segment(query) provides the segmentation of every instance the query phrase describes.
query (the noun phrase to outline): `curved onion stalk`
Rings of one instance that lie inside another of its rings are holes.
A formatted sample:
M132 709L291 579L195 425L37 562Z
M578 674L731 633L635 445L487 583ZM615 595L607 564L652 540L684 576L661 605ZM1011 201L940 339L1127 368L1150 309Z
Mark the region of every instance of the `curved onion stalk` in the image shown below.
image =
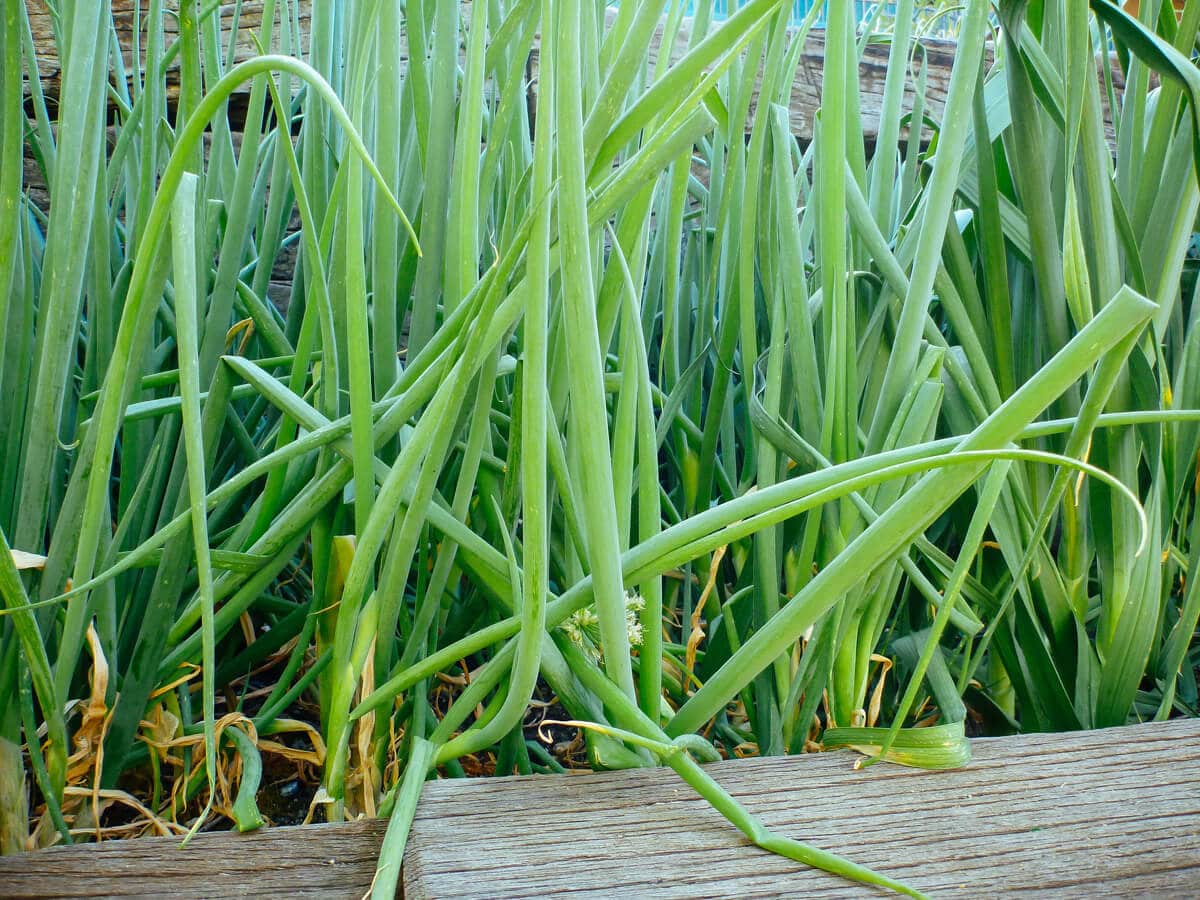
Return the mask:
M89 432L81 452L97 471L106 472L111 466L113 441L120 421L127 380L134 369L131 364L138 334L143 333L147 324L143 312L152 288L162 283L165 273L158 259L168 206L184 174L189 148L198 144L207 124L227 97L242 83L258 74L275 70L286 71L304 80L329 104L349 135L355 151L368 158L366 149L333 91L315 71L296 59L278 56L263 56L242 63L225 76L205 97L183 130L161 179L158 193L148 218L147 231L152 237L140 252L131 277L128 294L130 301L122 317L113 356L97 406L96 423ZM75 568L75 580L84 581L92 574L97 546L101 506L104 501L105 479L94 478L89 481ZM382 177L372 163L367 166L382 184ZM398 214L407 222L403 212L395 205Z
M616 735L624 730L637 744L651 748L687 783L756 845L790 859L857 881L886 887L904 895L918 897L925 896L907 885L828 852L777 834L765 826L719 785L685 750L707 758L708 751L702 738L694 735L680 735L673 738L648 719L573 647L567 647L566 654L578 676L599 695L624 728L618 730L599 726L600 730Z

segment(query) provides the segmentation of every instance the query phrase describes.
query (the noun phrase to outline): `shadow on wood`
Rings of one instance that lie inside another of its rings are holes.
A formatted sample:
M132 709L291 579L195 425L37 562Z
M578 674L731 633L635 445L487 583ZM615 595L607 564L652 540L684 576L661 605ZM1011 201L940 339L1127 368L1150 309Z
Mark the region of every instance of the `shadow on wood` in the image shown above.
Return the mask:
M932 773L882 764L856 772L850 752L716 763L707 770L764 821L782 833L846 855L940 897L1001 895L1141 897L1196 896L1200 878L1200 719L1078 733L973 740L974 760L965 770ZM564 776L436 781L426 785L405 858L403 882L407 898L543 896L667 898L799 896L816 898L869 897L879 893L755 849L667 769ZM0 895L11 898L172 896L177 897L361 897L370 885L385 823L373 822L270 829L256 834L208 833L181 850L173 837L58 848L0 860Z

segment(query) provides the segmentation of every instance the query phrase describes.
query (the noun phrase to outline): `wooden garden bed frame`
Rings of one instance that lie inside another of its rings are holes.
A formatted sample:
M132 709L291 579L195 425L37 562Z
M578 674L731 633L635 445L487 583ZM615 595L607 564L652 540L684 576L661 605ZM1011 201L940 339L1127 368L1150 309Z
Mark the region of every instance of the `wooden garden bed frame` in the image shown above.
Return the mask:
M811 140L814 115L820 104L820 90L824 53L824 31L814 28L800 57L791 92L790 115L793 133L803 142ZM912 63L914 76L924 67L928 67L925 112L934 120L940 120L957 43L948 39L926 38L921 41L923 53L916 56ZM865 140L873 145L882 102L889 50L886 43L873 43L866 47L859 71L860 105ZM57 97L59 69L52 17L43 0L27 0L43 90L51 97ZM257 53L251 35L260 28L262 0L243 0L238 26L239 39L234 57L239 62ZM134 0L111 0L119 40L125 49L131 46ZM686 19L671 49L672 59L679 59L686 50L690 37L690 20ZM311 0L298 0L302 44L306 47ZM538 44L535 37L530 69L532 76L531 91L536 89ZM168 45L174 38L175 20L169 16L165 24ZM661 33L652 40L650 57L657 60ZM226 35L232 24L231 13L227 9L223 21ZM904 111L911 111L912 93L905 90ZM462 2L464 19L469 20L471 1ZM1119 70L1114 73L1118 92L1123 86ZM127 49L125 60L127 69L133 66ZM406 58L407 48L401 47L401 55Z
M825 35L821 29L813 29L800 56L791 91L789 116L792 132L803 145L812 140L814 115L820 106ZM864 140L873 153L883 96L889 49L886 43L868 43L859 67L860 109ZM941 119L957 42L936 37L921 40L922 53L915 55L912 64L913 79L923 67L927 68L925 115L934 121ZM54 102L58 99L60 74L53 18L44 0L26 0L39 68L39 80L44 94ZM234 57L236 63L254 56L257 51L251 35L257 33L261 22L262 0L243 0ZM134 0L111 0L118 39L124 49L127 71L133 67L131 55ZM48 205L44 182L35 160L27 155L24 182L35 201L44 208ZM312 0L297 0L302 49L306 51ZM232 97L229 107L232 127L239 129L244 118L247 90ZM688 46L691 22L685 19L671 50L672 59L681 58ZM531 108L537 84L538 41L535 37L529 65ZM1112 67L1113 84L1118 96L1124 89L1123 73L1114 61ZM911 111L914 96L909 88L905 88L902 105L905 112ZM167 44L173 40L176 21L168 16L165 25ZM651 43L650 57L657 60L662 33L657 33ZM233 25L231 11L225 10L222 21L224 35ZM462 0L464 19L469 20L472 0ZM751 107L752 114L757 104L757 89ZM900 140L907 140L907 129L902 129ZM991 59L990 44L985 50L985 58ZM406 59L407 47L401 47L402 58ZM170 98L177 86L170 82ZM1115 143L1109 123L1110 145ZM1108 118L1106 97L1101 97Z
M771 828L866 864L937 897L1186 897L1200 890L1200 719L1174 721L1087 732L974 739L974 760L962 770L933 772L882 764L858 771L849 751L714 763L706 769ZM413 826L402 873L403 895L411 900L458 897L680 898L797 896L831 898L882 896L879 892L774 856L751 845L667 768L602 773L437 781L427 783ZM252 834L206 833L181 850L178 838L154 838L62 847L0 859L0 895L13 898L88 897L362 897L371 883L386 822L375 820L336 825L270 828Z

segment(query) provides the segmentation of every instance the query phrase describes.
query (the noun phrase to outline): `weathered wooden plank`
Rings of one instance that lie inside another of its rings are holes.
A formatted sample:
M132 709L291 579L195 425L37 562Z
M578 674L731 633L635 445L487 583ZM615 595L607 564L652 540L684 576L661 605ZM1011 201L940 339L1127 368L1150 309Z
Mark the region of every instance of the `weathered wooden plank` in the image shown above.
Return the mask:
M811 30L793 78L789 109L792 132L803 141L811 140L814 115L820 104L825 41L823 30ZM921 69L926 67L926 114L939 121L944 106L956 45L952 40L928 38L921 41L923 53L913 55L909 84L904 91L903 110L909 113L913 104L913 86ZM865 143L873 147L877 135L890 47L885 41L867 44L859 66L860 110ZM60 72L52 18L43 0L27 0L43 90L56 97ZM261 20L263 0L244 0L238 22L235 61L242 61L256 53L252 35L257 33ZM133 68L131 53L135 0L112 0L117 37L123 50L127 71ZM686 52L691 34L691 20L685 20L670 49L671 60L678 60ZM307 46L312 0L298 0L297 13L303 50ZM222 37L226 42L233 26L232 6L222 7ZM536 38L531 59L531 92L536 90L538 49ZM164 24L168 45L174 38L178 28L174 16L167 16ZM661 28L652 38L649 56L656 61L661 51ZM1114 85L1118 93L1124 90L1123 73L1113 66ZM463 0L465 22L470 18L470 0ZM169 78L168 90L175 91L174 71ZM398 51L406 61L407 46L401 46ZM150 0L141 0L143 12ZM757 105L757 88L751 104ZM990 65L991 53L989 46L986 55ZM177 8L178 0L166 4Z
M825 51L825 31L812 28L800 54L790 93L789 118L792 133L803 141L812 140L815 114L821 105L821 91ZM939 120L944 106L957 44L954 40L927 38L921 41L923 53L914 54L902 105L904 113L911 112L914 99L913 87L922 68L928 68L926 87L926 112L933 120ZM864 140L872 147L876 139L883 103L883 94L891 44L874 42L865 47L859 66L860 112ZM690 40L690 20L685 20L671 49L672 63L683 57ZM651 58L657 60L662 36L659 30L652 41ZM757 82L751 100L751 123L758 104L760 82ZM986 62L990 66L992 54L990 45L986 52Z
M824 31L813 30L800 57L791 95L790 116L793 132L803 140L811 139L814 114L820 104L820 90L824 52ZM874 142L881 107L888 56L888 44L870 44L866 49L860 65L861 111L865 138L870 144ZM944 102L955 46L952 40L928 39L922 42L925 53L914 60L913 78L923 65L930 67L927 79L927 110L932 117L939 118ZM57 85L60 72L52 17L43 0L27 0L43 89L51 96L57 96ZM257 33L261 20L263 0L244 0L238 26L235 59L240 62L256 53L251 35ZM128 71L133 67L131 53L135 0L113 0L114 21ZM676 61L685 53L690 39L690 20L685 20L671 48L671 58ZM312 0L301 0L298 8L303 45L306 49ZM222 7L222 37L227 41L233 24L231 6ZM176 37L177 23L173 16L167 16L165 26L167 45ZM659 30L651 41L650 59L657 60L663 35ZM533 81L530 89L536 89L537 44L535 40L532 63ZM905 111L911 110L913 92L906 90ZM464 5L464 18L469 20L469 0ZM173 76L169 81L169 90L174 91L176 85ZM148 8L149 0L141 0L143 13ZM403 58L407 51L402 46L399 50ZM177 0L167 6L177 8Z
M53 16L45 0L26 0L39 73L45 92L56 97L58 93L58 82L61 72ZM238 19L234 61L240 62L258 54L252 35L257 35L262 21L263 0L242 0ZM122 49L126 72L133 72L132 53L136 0L112 0L111 6L117 39ZM303 52L307 52L312 0L297 0L295 6ZM164 17L163 27L166 45L170 45L178 35L178 20L175 14L179 7L178 0L167 0L165 5L172 13ZM233 27L235 3L223 4L220 11L222 44L226 45ZM142 28L140 47L144 54L146 44L145 19L151 0L141 0ZM177 65L171 71L168 80L172 93L177 87ZM275 30L276 41L272 49L277 49L280 30L277 19Z
M768 824L783 833L850 856L939 896L1003 895L1141 897L1196 896L1200 884L1200 720L1179 721L1091 732L975 740L973 764L955 772L927 772L883 765L855 771L848 752L716 763L708 771ZM567 776L441 781L427 783L405 858L404 887L408 899L537 896L672 898L724 896L870 897L878 894L755 849L668 769ZM16 898L134 896L212 897L279 896L361 897L370 884L385 823L375 822L268 829L256 834L209 833L179 850L176 837L57 848L21 857L0 858L0 896Z
M812 139L814 115L821 105L825 43L825 30L813 28L809 33L799 58L790 93L789 118L792 133L804 142ZM902 113L912 112L915 96L914 88L922 70L926 69L925 115L937 123L941 121L957 46L957 41L938 38L923 38L920 42L921 52L912 53L907 81L903 94ZM864 141L873 149L883 108L884 90L891 46L887 41L872 41L865 46L859 64L860 116ZM682 58L689 44L691 20L685 20L670 50L672 63ZM1124 75L1113 55L1111 62L1114 89L1119 96L1124 92ZM650 58L657 61L663 33L659 29L651 42ZM1105 114L1109 141L1113 141L1112 125L1108 118L1107 99L1102 93L1101 103ZM993 45L989 42L984 49L984 66L990 68L993 61ZM759 80L755 87L751 102L751 122L758 103ZM1096 57L1097 78L1103 80L1103 57ZM908 129L902 129L901 140L906 138Z
M222 898L258 897L359 898L370 886L386 822L373 820L337 825L317 825L275 828L244 835L228 832L199 834L182 850L178 837L150 838L54 848L18 857L0 857L0 898L133 897Z
M1038 896L1195 896L1200 884L1200 724L1193 720L1085 733L977 740L972 765L954 772L924 772L883 765L855 771L847 753L717 763L707 770L770 826L781 833L844 854L938 896L984 896L1036 891ZM669 771L643 770L562 778L505 779L488 782L443 782L430 785L415 822L405 869L406 896L412 900L471 896L508 897L570 893L572 898L753 896L866 897L878 894L755 849Z

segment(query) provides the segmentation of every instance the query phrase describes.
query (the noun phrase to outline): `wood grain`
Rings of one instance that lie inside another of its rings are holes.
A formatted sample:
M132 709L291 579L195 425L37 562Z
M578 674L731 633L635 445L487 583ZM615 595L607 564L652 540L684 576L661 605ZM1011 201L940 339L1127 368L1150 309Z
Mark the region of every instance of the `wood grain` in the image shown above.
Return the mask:
M1187 721L1085 733L976 740L972 765L954 772L927 772L882 765L855 772L849 753L717 763L707 770L767 824L784 834L844 854L937 896L982 897L1035 891L1037 896L1195 896L1200 879L1200 721ZM641 770L561 778L500 779L488 782L443 782L431 785L418 812L406 860L405 887L408 898L555 896L671 898L804 896L810 898L870 897L877 893L755 849L668 770Z
M172 897L177 898L360 898L370 885L386 822L374 820L337 825L316 825L274 828L244 835L226 831L197 835L183 850L177 837L149 838L53 848L17 857L0 857L0 897L22 900L28 898Z
M820 105L820 91L824 50L824 32L815 28L810 34L797 68L791 92L790 119L794 134L802 140L811 140L815 112ZM865 141L873 145L880 113L889 50L887 44L874 43L867 46L860 64L860 102ZM944 103L955 47L954 41L938 39L923 40L924 60L915 59L911 75L913 81L923 65L929 66L927 86L927 111L932 118L939 119ZM52 19L44 0L27 0L43 90L52 98L58 96L59 60ZM261 20L263 0L244 0L238 26L235 59L239 62L256 54L251 33L257 33ZM118 39L122 45L127 72L134 68L131 53L135 0L111 0ZM686 19L670 49L671 60L678 60L686 51L691 36L690 21ZM299 9L302 43L306 50L312 0L300 0ZM222 8L222 36L227 41L233 24L230 6ZM173 16L167 16L165 22L166 41L168 46L176 36L177 24ZM663 36L659 30L652 39L649 54L651 61L657 60ZM530 90L536 90L537 42L535 38L531 64L533 79ZM168 92L171 97L177 89L176 69L168 76ZM904 110L909 111L912 105L912 89L905 90ZM464 2L464 21L469 21L470 3ZM141 0L143 13L148 7L150 0ZM406 59L407 47L400 47L402 60ZM178 8L176 0L167 4L169 8Z
M804 143L812 139L814 115L820 106L825 40L824 30L812 29L799 59L790 94L789 115L792 133ZM933 121L941 120L957 43L951 40L928 38L921 40L922 52L913 56L902 102L903 112L910 112L914 101L913 86L922 68L927 68L925 112ZM878 133L890 44L883 42L867 43L859 67L860 109L864 142L872 149ZM26 0L43 89L51 98L58 96L59 63L52 18L43 0ZM235 61L239 62L256 54L252 34L257 33L261 22L263 0L243 0L241 15L237 22ZM127 72L133 69L131 49L136 0L112 0L113 17ZM691 36L691 19L685 19L669 50L672 62L685 55ZM303 53L307 49L312 0L299 0L297 7ZM535 96L537 81L538 41L536 37L530 58L530 97ZM226 42L234 25L231 6L222 8L222 37ZM663 35L660 27L651 40L649 56L652 63L660 56ZM164 27L168 46L176 37L177 25L174 16L167 16ZM1124 89L1123 71L1114 62L1112 69L1114 87L1119 95ZM177 92L177 67L168 73L168 96ZM1114 140L1107 112L1107 97L1102 95L1110 144ZM469 23L471 0L462 0L464 23ZM230 116L244 115L244 105L234 101ZM407 61L407 45L398 48L402 70ZM752 100L750 123L758 100L757 85ZM985 64L991 66L991 45L985 49ZM140 0L144 12L150 0ZM615 14L610 8L607 13L610 21ZM177 9L178 0L166 5Z
M928 772L883 765L855 771L851 752L721 762L707 769L762 820L782 833L849 856L940 897L1186 897L1200 891L1200 719L1088 732L973 740L975 760L962 771ZM406 854L403 881L408 900L462 897L666 898L803 896L814 898L873 897L877 893L755 849L669 770L657 769L567 776L435 781L426 785ZM250 835L204 833L181 851L174 837L59 848L0 860L0 896L18 898L81 897L361 897L370 884L385 823L274 828Z
M61 73L57 43L55 39L53 16L44 0L25 0L37 58L38 71L45 91L52 97L58 97L58 81ZM263 0L242 0L240 15L237 21L237 37L234 60L236 64L258 54L251 35L258 33L262 20ZM124 64L127 72L133 72L132 48L135 17L134 12L138 5L137 0L110 0L116 35L123 52ZM312 0L298 0L296 6L303 52L307 52ZM221 23L222 43L226 44L234 24L234 3L221 6ZM178 20L173 13L163 17L165 45L170 46L178 35ZM144 54L146 43L144 18L149 8L150 0L140 0L142 18L142 36L139 43ZM174 95L178 87L177 64L168 73L169 92ZM178 0L167 0L166 7L173 12L179 9ZM275 30L276 44L270 49L278 49L279 25L277 20Z

